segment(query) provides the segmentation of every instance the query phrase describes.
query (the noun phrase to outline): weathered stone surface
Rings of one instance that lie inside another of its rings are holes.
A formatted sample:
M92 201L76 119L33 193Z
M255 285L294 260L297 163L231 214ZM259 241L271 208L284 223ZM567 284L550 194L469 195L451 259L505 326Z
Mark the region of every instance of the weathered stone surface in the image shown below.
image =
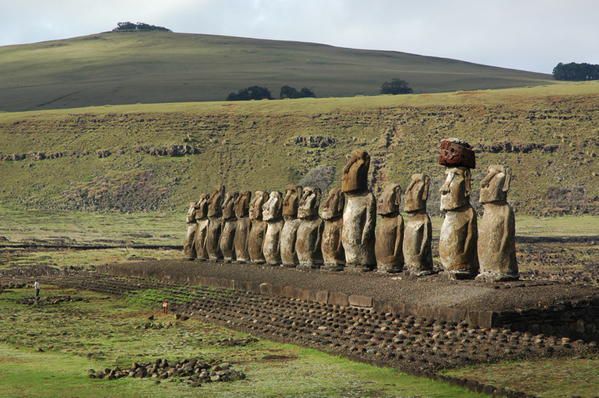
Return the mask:
M194 244L195 235L197 230L197 224L195 215L196 213L196 202L190 202L189 206L186 219L187 227L186 234L183 247L184 254L188 259L192 260L196 258L196 253L195 249Z
M238 192L227 192L224 197L223 204L222 229L219 246L225 262L231 262L235 259L234 246L234 239L237 221L234 210L234 206L238 196Z
M343 192L338 187L330 190L326 200L323 206L320 214L324 224L321 247L323 258L323 269L331 271L342 271L345 265L345 256L341 240L343 221L343 211L345 203L345 197Z
M209 220L206 237L206 250L208 253L209 260L216 261L222 259L222 254L220 250L220 237L222 230L222 206L224 198L225 188L222 186L213 192L210 196L208 208L208 218Z
M196 236L195 234L194 244L196 255L198 260L208 260L208 254L206 248L206 240L208 224L208 220L207 216L208 212L208 206L209 194L202 194L199 200L196 205L196 211L195 215L197 223Z
M250 261L247 244L250 229L249 210L250 201L252 196L250 191L244 191L239 194L235 202L235 215L237 219L235 231L234 242L235 258L237 262L246 263Z
M297 217L297 213L303 187L295 185L291 185L286 188L283 204L283 216L285 221L280 236L280 252L282 265L288 267L293 267L297 266L299 262L295 249L297 230L301 222Z
M369 296L359 295L349 295L348 300L349 305L351 306L363 308L372 308L374 303L374 301L373 297Z
M441 210L446 212L440 233L439 246L439 253L442 266L451 278L460 279L473 278L478 272L478 260L476 251L478 234L476 212L469 203L471 186L470 175L470 170L464 167L446 169L447 178L441 189Z
M263 221L262 208L264 204L268 199L268 193L263 191L256 191L253 197L250 205L249 216L251 224L248 239L248 251L251 262L254 263L260 264L265 262L265 260L262 249L267 226L267 222Z
M345 193L361 193L368 190L368 174L370 162L370 156L366 151L360 150L355 150L350 156L343 170L342 183L342 191Z
M263 206L263 220L268 223L263 244L263 253L267 264L272 265L278 265L281 263L280 248L280 237L284 222L282 215L282 211L283 199L281 193L277 191L272 191L267 202Z
M320 204L321 192L319 188L308 187L304 187L300 201L298 211L298 217L301 221L297 231L296 244L295 249L298 257L299 267L312 268L318 268L322 263L321 243L322 231L322 221L318 215L318 208Z
M430 178L423 174L414 174L406 191L404 209L407 214L405 221L403 249L404 263L406 270L410 273L420 276L429 274L433 271L432 248L432 225L431 220L426 211L426 202L428 198L430 186Z
M456 138L449 138L441 141L440 147L439 164L449 167L460 167L475 168L475 154L470 145L466 142Z
M375 230L375 254L377 266L377 271L387 273L401 272L403 268L403 258L402 254L403 236L403 219L399 211L399 207L401 200L401 185L393 183L386 186L383 191L377 203L377 220Z
M513 209L507 202L507 194L509 190L511 178L511 172L509 168L499 165L492 165L488 167L488 172L481 183L480 201L483 205L484 210L479 229L478 246L478 253L481 274L476 278L488 281L497 281L518 279L518 268L515 245L515 217Z

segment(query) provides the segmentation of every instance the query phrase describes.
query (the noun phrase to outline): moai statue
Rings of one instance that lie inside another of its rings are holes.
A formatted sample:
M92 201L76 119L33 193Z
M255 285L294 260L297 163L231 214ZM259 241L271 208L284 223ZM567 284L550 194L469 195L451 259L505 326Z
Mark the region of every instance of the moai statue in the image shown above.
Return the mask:
M208 217L209 221L206 239L206 248L208 255L210 261L217 261L222 259L222 255L219 244L220 242L220 237L222 230L222 209L225 187L223 186L215 190L210 196L208 208Z
M247 245L250 259L251 262L257 264L263 264L265 260L262 249L263 247L263 242L267 227L267 223L263 219L262 209L264 204L268 199L269 196L267 192L263 191L256 191L252 198L249 211L249 218L251 223L250 228Z
M301 222L297 217L298 208L301 195L302 195L302 187L300 186L291 185L286 188L285 195L283 201L283 208L282 212L284 220L284 224L281 232L280 241L280 252L282 265L286 267L296 267L299 263L295 249L297 231Z
M222 207L222 232L220 238L219 246L225 262L231 262L235 259L234 246L234 236L235 238L237 220L235 215L234 206L238 196L238 192L227 192L224 196Z
M477 243L477 214L470 204L471 182L471 175L470 168L474 168L474 153L467 143L454 139L442 141L441 146L440 164L449 166L446 170L446 179L440 190L441 196L441 204L440 209L446 213L440 232L439 247L439 253L442 266L451 279L467 279L475 277L478 272Z
M342 271L345 265L345 257L343 247L341 243L341 238L343 222L343 212L345 200L343 192L338 188L334 188L329 191L328 196L321 210L321 217L324 223L321 247L323 258L323 269L329 271Z
M298 257L299 262L298 267L303 268L319 268L322 263L321 243L322 229L323 225L318 213L318 209L320 204L321 192L319 188L311 187L304 187L299 204L298 213L298 217L301 221L297 233L295 249Z
M196 253L194 245L194 241L197 229L196 215L196 202L190 202L188 210L186 219L187 227L186 235L184 243L184 255L190 260L194 260L196 257Z
M426 203L428 198L430 186L430 179L427 175L421 174L414 174L406 191L404 209L407 214L404 229L404 236L403 251L405 268L408 273L418 276L431 274L433 270L432 249L432 225L431 220L426 211Z
M250 261L248 250L248 238L250 229L249 208L251 197L251 191L246 191L241 193L236 197L234 208L236 219L237 219L236 224L234 240L235 261L239 263L246 263Z
M208 253L206 249L206 240L208 229L209 220L208 219L208 207L210 194L206 193L200 195L200 198L196 205L196 211L195 216L197 223L197 228L194 243L196 254L196 258L199 260L208 260Z
M368 271L373 269L376 264L374 250L374 241L376 206L376 200L373 194L368 190L368 173L370 162L370 157L366 151L356 150L352 154L344 168L342 179L342 190L345 195L345 205L343 214L342 243L344 249L346 262L346 271Z
M401 200L401 185L393 183L385 186L385 187L377 202L377 218L375 230L375 254L377 266L377 271L383 273L394 273L403 271L403 258L402 251L404 228L403 219L399 211L399 207Z
M490 165L487 174L482 181L479 200L484 210L480 225L478 241L478 253L481 274L476 277L486 281L496 281L517 280L519 276L515 245L515 217L513 209L507 202L507 194L510 187L511 177L511 169L500 165Z
M266 263L270 265L281 265L280 244L280 238L282 229L284 225L284 221L282 217L282 210L283 198L281 193L277 191L272 191L270 194L268 199L263 206L263 220L267 223L267 227L263 244L263 253Z

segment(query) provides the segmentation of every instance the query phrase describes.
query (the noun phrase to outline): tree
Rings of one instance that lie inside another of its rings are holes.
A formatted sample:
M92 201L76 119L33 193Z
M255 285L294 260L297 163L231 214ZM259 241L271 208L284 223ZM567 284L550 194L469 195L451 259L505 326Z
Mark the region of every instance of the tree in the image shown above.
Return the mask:
M311 90L305 87L298 91L296 88L287 85L281 86L280 95L280 99L291 98L299 98L312 97L312 98L316 97L315 93Z
M595 65L586 63L573 63L564 64L559 62L553 70L553 75L555 80L579 81L592 80L599 80L599 65Z
M272 99L271 93L267 88L259 86L250 86L250 87L240 90L236 92L231 92L227 97L227 101L251 100Z
M409 86L407 82L403 80L399 79L392 79L391 81L387 81L382 84L380 91L381 94L409 94L414 92Z
M305 87L300 90L300 97L304 98L311 97L309 98L314 98L316 97L315 93L311 90Z

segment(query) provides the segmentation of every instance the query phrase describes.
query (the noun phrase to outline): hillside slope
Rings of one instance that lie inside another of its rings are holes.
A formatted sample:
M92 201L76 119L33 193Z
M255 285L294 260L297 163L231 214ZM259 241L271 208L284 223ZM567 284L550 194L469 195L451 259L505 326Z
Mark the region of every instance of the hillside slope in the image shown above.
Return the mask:
M78 107L91 105L223 100L229 92L255 84L266 86L278 97L280 86L287 84L313 89L319 97L337 97L376 94L382 82L394 78L401 78L409 82L416 92L433 92L546 84L552 78L548 75L493 67L446 59L396 52L347 49L318 44L164 32L105 33L69 39L22 45L0 47L0 110L6 111Z
M531 214L599 214L599 126L599 83L577 84L557 84L545 87L433 94L234 103L227 102L108 106L103 107L0 114L0 163L0 202L13 205L55 209L119 210L184 209L188 202L222 182L230 189L284 189L287 183L310 180L324 184L338 184L346 155L356 148L368 149L372 157L371 180L376 191L387 181L398 181L404 188L412 173L427 172L433 180L429 210L438 211L438 189L444 177L444 169L436 163L439 139L446 137L462 137L478 148L477 169L473 172L475 197L484 171L490 163L509 164L514 174L510 199L519 212Z

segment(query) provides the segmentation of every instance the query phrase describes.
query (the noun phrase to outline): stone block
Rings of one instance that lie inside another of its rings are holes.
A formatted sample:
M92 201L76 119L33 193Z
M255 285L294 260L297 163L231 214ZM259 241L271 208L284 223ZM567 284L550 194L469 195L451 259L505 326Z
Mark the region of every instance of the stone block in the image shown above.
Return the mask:
M325 290L320 290L315 292L315 301L322 304L326 304L328 303L329 295L329 291Z
M268 283L261 283L259 286L260 292L261 294L268 295L272 295L273 293L273 288L272 284Z
M348 306L349 304L348 295L340 292L331 292L329 295L328 304L333 305L344 306Z
M348 298L349 305L352 306L358 307L369 308L373 307L373 302L374 302L373 298L369 296L357 295L350 295Z

